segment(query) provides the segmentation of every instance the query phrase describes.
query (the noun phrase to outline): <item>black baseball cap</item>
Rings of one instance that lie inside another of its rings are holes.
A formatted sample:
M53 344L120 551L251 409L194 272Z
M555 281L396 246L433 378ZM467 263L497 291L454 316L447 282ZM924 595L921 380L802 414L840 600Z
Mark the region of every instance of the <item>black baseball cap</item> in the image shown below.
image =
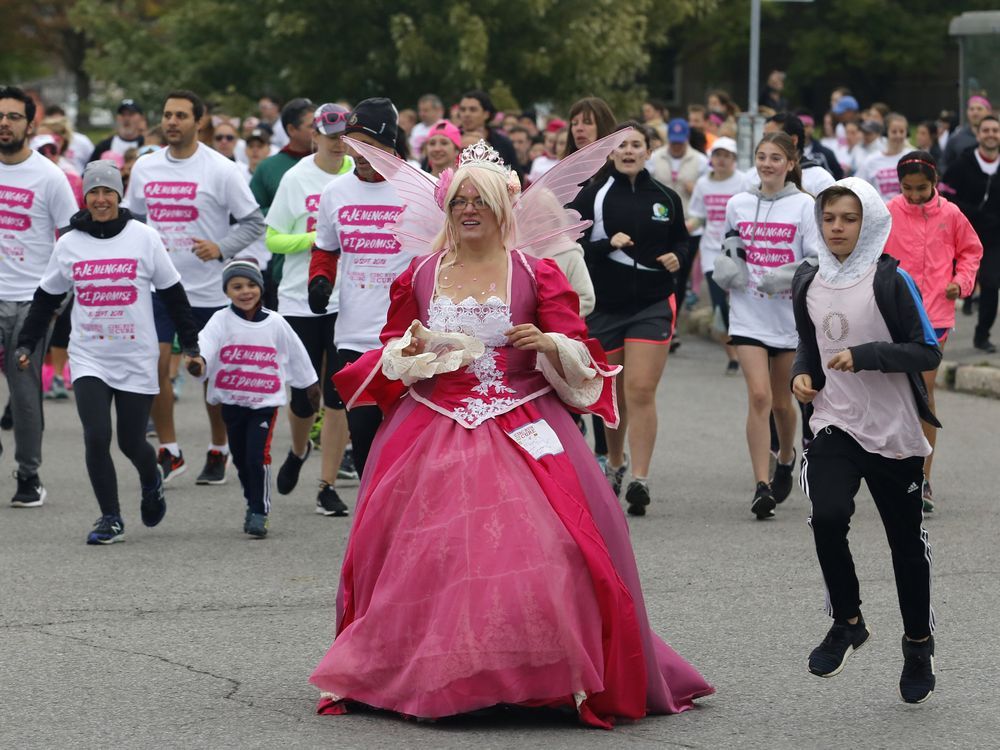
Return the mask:
M143 110L134 99L126 98L121 101L116 111L119 114L126 112L132 112L140 114L143 114Z

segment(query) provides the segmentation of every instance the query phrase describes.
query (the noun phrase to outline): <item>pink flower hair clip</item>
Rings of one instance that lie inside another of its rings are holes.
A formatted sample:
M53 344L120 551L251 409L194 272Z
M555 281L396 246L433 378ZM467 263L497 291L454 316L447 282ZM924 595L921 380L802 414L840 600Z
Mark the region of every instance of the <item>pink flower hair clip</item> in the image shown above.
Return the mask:
M507 191L510 197L513 198L521 193L521 185L519 177L515 170L511 169L508 174L507 187Z

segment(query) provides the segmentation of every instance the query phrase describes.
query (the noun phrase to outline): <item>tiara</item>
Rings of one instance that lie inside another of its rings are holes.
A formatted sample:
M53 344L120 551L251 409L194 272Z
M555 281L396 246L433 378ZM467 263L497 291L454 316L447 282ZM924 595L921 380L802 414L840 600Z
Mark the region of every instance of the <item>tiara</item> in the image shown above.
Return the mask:
M506 176L509 170L505 165L499 153L484 140L480 138L478 142L464 149L459 158L459 168L470 166L490 169Z

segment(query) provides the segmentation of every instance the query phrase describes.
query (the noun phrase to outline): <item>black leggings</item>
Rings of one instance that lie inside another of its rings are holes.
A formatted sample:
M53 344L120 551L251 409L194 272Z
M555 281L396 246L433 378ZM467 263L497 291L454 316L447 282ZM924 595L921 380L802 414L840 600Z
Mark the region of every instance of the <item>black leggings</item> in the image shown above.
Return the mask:
M117 422L117 445L138 471L141 485L147 488L156 484L158 468L154 449L146 439L146 431L153 395L113 389L97 377L88 376L76 379L73 384L77 408L83 428L87 471L103 515L120 515L117 478L110 450L112 434L111 404L114 399Z

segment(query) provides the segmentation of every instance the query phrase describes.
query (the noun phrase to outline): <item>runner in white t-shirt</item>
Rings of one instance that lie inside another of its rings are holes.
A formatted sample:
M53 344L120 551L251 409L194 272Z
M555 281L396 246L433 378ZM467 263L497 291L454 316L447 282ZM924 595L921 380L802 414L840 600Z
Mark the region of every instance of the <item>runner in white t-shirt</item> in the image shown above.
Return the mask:
M790 135L782 132L765 134L754 153L761 186L733 196L726 209L725 229L727 252L716 264L714 277L721 286L730 288L730 343L735 345L748 392L747 438L756 487L751 509L760 521L773 516L774 507L790 495L795 454L796 412L789 389L789 376L798 340L789 290L770 294L760 288L770 272L817 255L819 237L813 212L814 198L799 190L800 170L797 151ZM769 479L770 428L769 418L773 411L779 439L778 459L774 477ZM735 284L720 273L732 260L735 252L746 272Z
M731 198L745 189L745 176L736 169L737 145L733 139L726 137L718 137L709 151L710 172L700 177L696 183L689 205L687 225L689 232L702 228L698 250L701 268L707 282L713 307L726 331L729 325L729 306L727 293L713 281L714 263L721 253L726 215L726 208ZM727 374L737 374L738 366L735 348L727 343L725 347L728 358Z
M169 94L163 107L162 126L168 147L139 159L133 168L124 205L157 230L180 276L197 321L203 326L214 312L228 303L221 284L223 261L239 254L264 233L263 216L236 164L196 140L197 130L205 106L197 95L186 90ZM173 394L169 374L169 363L175 328L154 294L154 309L160 346L159 368L160 392L153 404L152 414L160 442L159 460L166 482L187 470L183 455L177 443L173 415ZM207 405L212 434L205 467L196 480L198 484L220 484L225 482L228 453L225 425L219 407Z
M25 369L35 355L37 343L44 340L50 319L69 292L75 291L69 352L76 402L83 429L87 471L102 514L89 535L87 544L108 544L124 540L117 479L110 451L112 431L112 401L116 412L118 446L136 468L142 489L141 514L145 526L157 526L166 511L162 482L155 451L146 440L145 431L152 402L159 389L157 366L158 347L150 287L158 289L178 326L182 345L189 354L197 354L197 329L178 275L156 231L134 220L127 209L118 209L123 191L120 171L108 160L89 163L83 176L86 208L71 218L70 231L64 232L56 244L18 340L18 366Z
M402 203L394 187L377 173L368 161L349 148L355 163L354 173L328 183L321 196L315 247L310 263L309 304L312 312L325 312L333 289L331 279L341 278L339 309L335 341L342 365L354 361L367 351L380 347L379 335L385 323L391 283L408 267L411 257L403 251L389 228L402 212ZM394 152L398 129L397 110L388 98L370 98L359 103L349 118L345 134L390 153ZM347 415L350 430L355 466L361 475L373 439L382 418L378 407L354 407Z
M328 183L353 170L354 163L341 139L350 111L338 104L322 104L314 114L314 154L303 158L283 175L266 220L268 251L284 256L283 272L278 291L279 307L283 316L304 344L322 385L324 411L321 435L322 463L316 513L341 516L347 510L333 488L348 439L348 426L343 404L333 384L332 377L341 367L334 342L339 298L339 278L324 314L317 315L310 310L308 300L309 263L316 237L316 227L321 195ZM296 486L301 468L311 449L309 435L315 419L304 390L293 389L289 413L292 447L278 474L277 485L279 493L288 495Z
M23 370L16 366L13 351L32 299L52 252L58 228L65 227L78 208L65 174L57 166L28 146L28 132L35 115L35 102L18 87L0 87L0 343L5 344L4 367L14 424L17 491L11 501L14 507L36 507L43 504L46 494L38 476L41 459L42 426L41 371L44 340L37 341L37 350L31 353L31 366Z
M870 156L861 164L856 176L872 184L886 203L901 193L900 183L897 173L897 165L904 153L913 150L913 146L908 143L908 122L905 116L898 113L891 113L885 117L887 141L885 150Z

